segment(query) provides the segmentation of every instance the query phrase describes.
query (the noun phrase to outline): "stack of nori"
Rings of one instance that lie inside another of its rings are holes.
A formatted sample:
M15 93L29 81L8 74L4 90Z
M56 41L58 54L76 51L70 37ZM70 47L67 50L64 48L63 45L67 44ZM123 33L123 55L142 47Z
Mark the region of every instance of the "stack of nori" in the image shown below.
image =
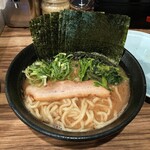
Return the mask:
M65 11L50 13L52 14L46 14L36 18L30 21L30 26L31 34L33 38L33 44L34 42L36 52L39 58L46 59L59 52L87 51L88 52L98 52L106 56L117 64L118 64L122 56L124 50L124 46L130 22L130 18L126 15L110 14L105 14L98 12L91 12L68 10L63 10Z
M46 60L49 56L53 55L55 49L56 52L58 49L58 35L59 17L59 13L57 12L53 12L55 13L47 14L43 15L31 20L30 23L30 29L33 40L33 41L35 48L37 54L39 58L46 58Z

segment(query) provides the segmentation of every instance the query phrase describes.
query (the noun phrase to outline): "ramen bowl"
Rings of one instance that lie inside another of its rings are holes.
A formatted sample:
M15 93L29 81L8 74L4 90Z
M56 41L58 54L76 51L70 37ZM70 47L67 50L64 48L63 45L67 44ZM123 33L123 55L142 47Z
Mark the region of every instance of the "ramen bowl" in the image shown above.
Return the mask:
M87 141L99 139L99 140L107 138L118 133L133 120L140 110L144 102L146 93L146 83L144 74L142 69L138 62L131 53L127 50L125 50L124 54L120 62L120 66L124 69L127 75L130 79L130 89L131 89L130 93L131 93L128 105L122 114L114 121L110 124L100 129L96 129L91 131L83 132L72 132L64 131L50 127L46 125L31 115L24 105L23 101L22 92L21 90L23 77L22 70L23 70L29 65L33 63L37 58L35 53L33 44L31 44L24 49L15 57L10 66L7 73L6 78L6 96L9 104L12 109L18 117L21 120L30 127L38 132L39 132L50 137L61 140L70 141L74 141L78 142L83 141Z

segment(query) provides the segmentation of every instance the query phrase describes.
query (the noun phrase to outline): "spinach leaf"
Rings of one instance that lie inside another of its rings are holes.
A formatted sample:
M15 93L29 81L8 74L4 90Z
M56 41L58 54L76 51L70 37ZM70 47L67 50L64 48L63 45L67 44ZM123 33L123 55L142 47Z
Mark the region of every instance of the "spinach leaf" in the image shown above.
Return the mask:
M94 85L97 86L102 86L108 89L110 84L115 85L120 83L123 79L123 78L120 73L120 68L112 65L104 64L104 62L103 61L99 61L99 59L95 59L98 57L89 57L88 58L88 54L82 53L82 58L80 54L77 61L77 56L72 53L68 54L64 53L60 53L55 56L54 56L52 60L38 60L31 65L29 66L23 71L31 84L37 85L39 86L43 85L45 86L46 85L48 80L54 81L63 80L71 80L76 81L75 78L80 78L77 82L79 81L94 80ZM77 73L75 76L71 77L74 71L76 65L76 68L78 68ZM89 56L92 56L91 53ZM75 66L73 66L74 63Z

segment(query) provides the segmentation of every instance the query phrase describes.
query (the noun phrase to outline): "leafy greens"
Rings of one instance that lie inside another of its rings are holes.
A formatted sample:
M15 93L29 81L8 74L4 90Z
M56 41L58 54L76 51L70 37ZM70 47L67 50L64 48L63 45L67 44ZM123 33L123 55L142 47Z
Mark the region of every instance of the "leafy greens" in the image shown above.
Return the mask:
M77 57L77 55L72 53L71 54L61 53L60 53L55 56L54 56L52 60L38 60L29 66L23 71L31 84L39 86L44 86L46 85L48 80L54 81L63 80L73 80L75 81L78 76L79 80L80 81L90 80L94 80L95 87L96 86L102 86L108 89L110 84L113 85L119 84L123 79L122 74L121 76L120 68L110 63L109 64L103 61L102 62L97 59L97 56L93 55L92 56L89 52L86 56L84 52L83 51L82 55L78 55L81 57ZM74 78L70 78L71 75L74 70L74 66L72 65L74 61L77 63L78 70L77 75L77 77L75 76Z

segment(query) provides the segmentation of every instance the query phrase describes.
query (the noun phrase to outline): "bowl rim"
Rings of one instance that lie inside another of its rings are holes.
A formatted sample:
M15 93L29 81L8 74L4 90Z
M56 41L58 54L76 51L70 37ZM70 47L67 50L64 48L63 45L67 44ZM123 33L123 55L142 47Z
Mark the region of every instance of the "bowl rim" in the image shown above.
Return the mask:
M59 133L48 132L48 131L37 125L33 123L28 120L23 116L21 115L15 105L11 100L11 98L9 94L9 83L8 79L11 75L10 73L15 62L26 50L27 49L33 48L33 44L30 44L17 54L16 56L11 63L8 69L5 79L6 86L5 87L5 92L8 103L11 108L19 119L27 125L32 129L34 129L34 130L50 137L52 137L60 140L71 141L87 141L91 140L102 139L109 136L113 135L119 132L128 124L133 120L138 113L142 107L143 104L145 100L146 94L146 81L143 70L139 63L136 59L129 51L125 49L125 52L122 58L123 60L126 54L129 55L130 55L135 62L138 66L141 72L144 85L143 86L143 92L142 96L139 101L138 106L135 110L135 111L131 113L131 114L126 120L121 122L119 125L120 126L116 126L113 128L108 130L101 133L93 134L89 135L75 136L66 135L62 134L65 132L65 133L69 131L63 131ZM50 126L49 128L51 128ZM82 131L81 133L83 133Z

